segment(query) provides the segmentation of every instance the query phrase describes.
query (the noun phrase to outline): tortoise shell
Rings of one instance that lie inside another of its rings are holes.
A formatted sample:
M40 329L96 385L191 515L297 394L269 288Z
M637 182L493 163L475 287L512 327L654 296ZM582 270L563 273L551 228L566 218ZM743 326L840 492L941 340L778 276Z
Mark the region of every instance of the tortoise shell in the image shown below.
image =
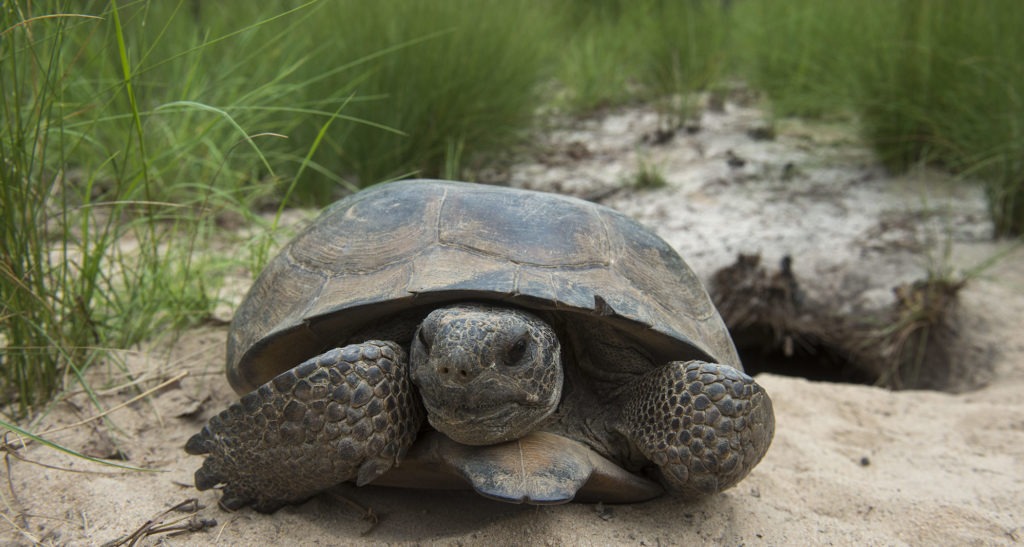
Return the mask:
M658 362L698 359L721 363L743 370L728 332L698 278L674 250L650 230L626 216L601 205L562 195L468 183L427 180L410 180L375 186L334 203L271 260L237 310L227 344L227 373L234 390L243 394L303 361L339 344L354 332L384 318L410 310L459 301L503 302L528 309L601 318L641 343Z

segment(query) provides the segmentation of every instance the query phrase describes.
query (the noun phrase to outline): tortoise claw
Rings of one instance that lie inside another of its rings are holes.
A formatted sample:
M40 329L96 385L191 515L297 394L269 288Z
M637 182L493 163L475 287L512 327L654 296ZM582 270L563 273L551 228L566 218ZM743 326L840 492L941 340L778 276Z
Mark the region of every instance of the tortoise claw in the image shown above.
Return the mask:
M212 441L212 433L208 426L204 426L200 432L190 437L186 443L185 450L188 454L195 455L199 455L208 454L210 451L210 445Z
M196 488L201 491L205 491L225 482L223 477L216 473L211 471L204 466L195 472L194 477Z

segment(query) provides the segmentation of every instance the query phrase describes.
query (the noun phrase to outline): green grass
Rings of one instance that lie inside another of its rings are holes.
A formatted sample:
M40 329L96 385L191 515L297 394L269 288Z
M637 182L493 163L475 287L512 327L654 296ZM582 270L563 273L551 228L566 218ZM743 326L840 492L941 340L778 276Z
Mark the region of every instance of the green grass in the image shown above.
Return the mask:
M888 168L900 173L921 162L930 162L988 183L991 215L998 235L1024 234L1024 99L1024 70L1018 60L1024 57L1024 4L1011 0L974 1L878 0L835 2L792 0L783 4L766 0L736 2L737 48L740 70L754 87L767 92L778 115L815 115L852 114L859 122L865 138Z
M634 171L626 177L625 185L641 191L650 190L666 187L668 183L662 170L648 159L643 157L639 157Z
M74 382L82 382L82 370L108 357L108 348L128 347L165 330L174 331L205 319L215 302L220 272L237 264L262 265L241 255L226 260L206 251L218 218L227 211L250 217L252 208L274 198L274 188L289 183L274 170L289 171L288 156L263 146L262 138L284 140L256 129L270 117L291 109L290 87L277 72L268 69L262 80L238 76L255 58L257 45L245 42L260 29L200 34L188 18L187 3L96 4L91 14L73 2L4 6L0 90L3 95L3 124L0 135L0 242L3 251L0 266L0 403L22 415ZM208 72L198 70L209 50L230 45L243 57L221 56ZM249 250L252 255L265 256L265 246Z
M519 0L451 0L443 2L424 2L417 0L390 0L382 2L347 1L330 2L330 12L345 15L329 17L327 9L307 30L316 40L332 46L308 68L321 71L366 57L367 76L354 82L351 72L338 72L317 80L306 91L316 97L349 86L361 100L346 107L346 113L398 130L389 132L371 125L341 124L328 133L316 161L331 173L342 173L361 186L403 176L436 177L446 173L457 178L463 163L471 164L485 154L497 152L523 139L533 123L540 83L547 77L552 30L551 18L535 2ZM310 190L322 203L328 196L311 181Z
M818 116L848 107L854 75L846 57L836 54L846 49L857 50L852 44L862 43L857 36L869 29L874 19L863 14L867 3L851 2L815 2L811 0L796 0L782 5L762 0L752 0L737 4L734 15L736 26L734 39L735 53L733 59L738 71L752 87L768 94L773 111L780 116Z
M287 192L296 202L321 205L363 186L402 176L438 176L461 171L449 154L458 149L460 162L471 162L484 153L497 151L523 137L533 120L539 82L546 77L552 23L545 10L531 9L532 2L519 0L483 2L472 0L438 2L335 0L301 4L280 0L259 3L135 2L123 17L135 69L148 83L138 91L149 138L148 150L167 150L168 169L205 169L200 160L242 171L221 176L234 189L240 185L269 199ZM86 81L80 97L94 97L119 84L121 78L112 51L90 56L86 71L110 77ZM131 128L131 119L120 117L120 127L103 131L103 157ZM205 148L188 164L182 165L174 148L203 138ZM132 108L119 97L114 109L123 112ZM310 144L319 138L319 149L307 156ZM261 135L246 143L246 132ZM226 149L222 146L227 140L237 145ZM194 170L184 178L198 180ZM336 118L325 131L325 120Z
M572 110L585 111L607 106L639 101L656 101L665 113L686 116L688 104L674 99L712 86L722 78L728 66L728 40L729 14L718 1L703 0L684 2L653 0L588 2L583 0L564 4L561 16L564 45L559 60L560 102Z

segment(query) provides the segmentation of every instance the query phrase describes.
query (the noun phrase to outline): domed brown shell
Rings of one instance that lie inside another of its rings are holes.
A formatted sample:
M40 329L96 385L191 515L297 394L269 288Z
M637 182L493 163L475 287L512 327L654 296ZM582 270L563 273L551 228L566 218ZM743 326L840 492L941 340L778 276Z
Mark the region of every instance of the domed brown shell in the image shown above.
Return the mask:
M228 342L227 369L230 383L239 394L251 391L277 374L336 345L369 322L416 307L459 301L504 301L520 307L600 317L646 346L658 366L672 360L703 359L742 368L728 332L698 278L667 243L637 222L609 208L575 198L540 192L468 183L425 180L411 180L375 186L345 198L330 206L267 265L236 312Z

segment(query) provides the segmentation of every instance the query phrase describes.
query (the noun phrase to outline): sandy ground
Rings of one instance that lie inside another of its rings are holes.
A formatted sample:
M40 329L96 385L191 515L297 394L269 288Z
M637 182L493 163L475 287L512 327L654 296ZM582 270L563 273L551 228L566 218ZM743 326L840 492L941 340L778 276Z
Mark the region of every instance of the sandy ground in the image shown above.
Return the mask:
M226 327L212 326L188 332L174 343L123 354L125 366L93 369L103 405L109 408L186 371L188 376L99 420L46 434L48 438L98 457L123 456L123 463L151 470L144 472L114 470L71 457L36 443L20 448L11 434L3 479L0 543L99 544L124 538L146 525L215 519L206 529L175 536L155 530L139 544L502 544L956 545L1024 543L1024 336L1024 253L1019 247L970 279L961 295L958 327L964 344L974 349L957 367L966 380L951 392L917 391L893 392L868 386L822 383L764 373L757 378L773 397L778 425L774 443L762 463L737 488L695 502L665 498L634 505L515 506L488 501L468 492L433 492L345 486L269 516L246 510L228 514L216 506L217 493L195 491L190 481L201 460L183 453L185 440L235 397L221 374ZM481 174L481 178L596 197L654 227L706 279L742 252L760 252L769 262L790 254L803 286L821 297L839 293L849 313L890 302L893 285L921 277L928 267L968 271L1007 247L990 239L981 190L924 170L895 185L858 143L847 126L780 122L773 140L754 139L748 130L765 125L760 111L727 102L725 112L704 112L698 132L681 131L665 144L651 144L659 117L649 109L621 109L548 133L545 154ZM39 432L76 423L96 414L84 394L72 394L28 426ZM642 162L663 173L669 185L655 190L618 190ZM192 497L203 506L196 512L163 512ZM347 498L372 511L378 521L374 527ZM226 293L237 299L248 282L243 280Z

